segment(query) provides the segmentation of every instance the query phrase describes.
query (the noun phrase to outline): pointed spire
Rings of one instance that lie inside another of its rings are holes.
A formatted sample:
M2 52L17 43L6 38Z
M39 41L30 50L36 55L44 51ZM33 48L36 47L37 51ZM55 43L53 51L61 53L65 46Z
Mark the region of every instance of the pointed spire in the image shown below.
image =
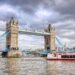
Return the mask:
M48 28L51 28L51 24L50 25L49 23Z
M15 17L11 17L10 21L9 22L14 24L18 24L18 22L16 18Z
M51 24L49 24L48 26L48 30L49 32L52 28Z

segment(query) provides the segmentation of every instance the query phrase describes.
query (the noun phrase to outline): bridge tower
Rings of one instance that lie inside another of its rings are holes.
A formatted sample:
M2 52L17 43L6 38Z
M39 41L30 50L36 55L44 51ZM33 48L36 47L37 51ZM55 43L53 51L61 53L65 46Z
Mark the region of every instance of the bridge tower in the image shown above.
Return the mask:
M6 28L6 32L10 34L8 36L7 34L6 41L6 46L7 50L18 50L18 21L12 17L8 23L7 21Z
M49 24L47 30L46 28L46 32L49 32L51 34L49 35L44 36L45 40L45 49L47 50L51 50L52 52L55 51L56 48L55 43L55 28L52 27L51 24Z
M9 57L20 57L22 55L20 51L19 52L18 43L18 29L19 29L18 25L18 21L14 18L12 17L8 23L7 21L6 27L6 31L8 34L6 37L6 48L7 52L6 56Z

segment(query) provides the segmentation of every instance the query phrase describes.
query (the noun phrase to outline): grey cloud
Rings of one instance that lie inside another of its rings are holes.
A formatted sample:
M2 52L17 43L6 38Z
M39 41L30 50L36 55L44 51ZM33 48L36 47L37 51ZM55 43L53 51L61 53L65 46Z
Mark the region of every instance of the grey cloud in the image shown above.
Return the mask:
M20 21L20 25L22 26L21 24L24 24L26 26L27 24L31 24L30 25L29 27L35 29L43 29L47 27L49 23L54 24L56 28L57 33L60 37L67 38L71 40L75 38L75 35L69 36L71 35L67 36L66 36L62 33L73 31L75 30L75 23L74 25L75 21L74 23L75 19L75 0L11 0L13 1L9 0L0 0L0 4L7 4L15 8L16 10L18 7L19 11L17 12L21 13L22 10L23 14L24 15L19 14L16 16L18 16ZM38 18L36 22L36 20L35 19L37 18L35 14L35 11L36 13L38 9L40 12L39 8L41 8L41 7L47 11L52 12L50 11L56 12L52 14L54 15L45 17L43 19ZM15 13L11 13L7 12L9 13L3 14L1 12L0 19L6 20L4 19L11 17L9 16L15 15ZM55 13L57 13L60 15L55 15ZM69 23L69 20L73 21ZM61 22L59 26L58 23L60 22ZM41 20L39 21L38 21L39 19ZM64 22L67 21L67 23Z
M59 0L56 1L57 4L55 10L59 11L59 12L61 12L62 14L75 14L75 8L74 7L75 6L75 0L60 0L60 3L58 4L58 2ZM61 2L62 2L62 3ZM61 3L61 4L60 4Z
M53 20L50 19L51 21L55 22L60 20L61 19L61 20L67 18L68 20L70 16L70 18L75 18L73 17L75 12L74 10L75 10L74 6L75 2L74 0L17 0L19 1L15 0L12 1L8 0L3 1L5 0L1 0L1 2L11 4L9 5L15 6L16 9L16 6L20 7L23 11L31 16L33 16L36 10L36 8L37 10L39 5L39 7L44 6L42 7L48 10L55 10L53 11L57 12L61 14L60 17L62 18L57 19ZM63 17L64 15L67 17ZM60 1L60 2L59 3L59 1ZM61 2L62 2L62 3L61 4ZM66 16L66 15L67 15L68 16ZM49 19L48 19L48 20L49 20Z
M19 6L26 12L27 11L31 13L33 12L31 11L35 12L38 6L41 7L42 5L45 9L49 9L50 10L51 9L61 13L62 14L67 14L71 15L69 14L74 15L75 11L74 4L75 6L75 0L12 0L14 1L6 0L0 0L1 4L3 1L3 3L7 3L15 6Z
M4 0L0 1L0 2L4 4L5 3L16 7L17 6L21 8L22 9L24 9L22 10L30 14L32 14L34 12L36 12L34 11L38 8L37 7L41 2L42 1L44 0L39 1L41 0L36 1L38 0L11 0L13 1L9 0Z

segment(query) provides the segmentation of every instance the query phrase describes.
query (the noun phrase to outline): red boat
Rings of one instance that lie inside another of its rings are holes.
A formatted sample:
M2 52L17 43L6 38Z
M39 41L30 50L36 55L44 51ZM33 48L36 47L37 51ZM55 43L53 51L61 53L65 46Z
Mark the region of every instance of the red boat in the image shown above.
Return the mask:
M48 53L47 58L47 60L75 60L75 53Z

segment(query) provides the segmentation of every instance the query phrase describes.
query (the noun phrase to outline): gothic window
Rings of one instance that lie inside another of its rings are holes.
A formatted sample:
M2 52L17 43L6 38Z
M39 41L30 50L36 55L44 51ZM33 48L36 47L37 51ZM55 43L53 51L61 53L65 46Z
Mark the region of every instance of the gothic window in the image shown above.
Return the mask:
M50 47L47 47L47 49L50 49Z
M7 48L10 48L10 45L7 45Z

